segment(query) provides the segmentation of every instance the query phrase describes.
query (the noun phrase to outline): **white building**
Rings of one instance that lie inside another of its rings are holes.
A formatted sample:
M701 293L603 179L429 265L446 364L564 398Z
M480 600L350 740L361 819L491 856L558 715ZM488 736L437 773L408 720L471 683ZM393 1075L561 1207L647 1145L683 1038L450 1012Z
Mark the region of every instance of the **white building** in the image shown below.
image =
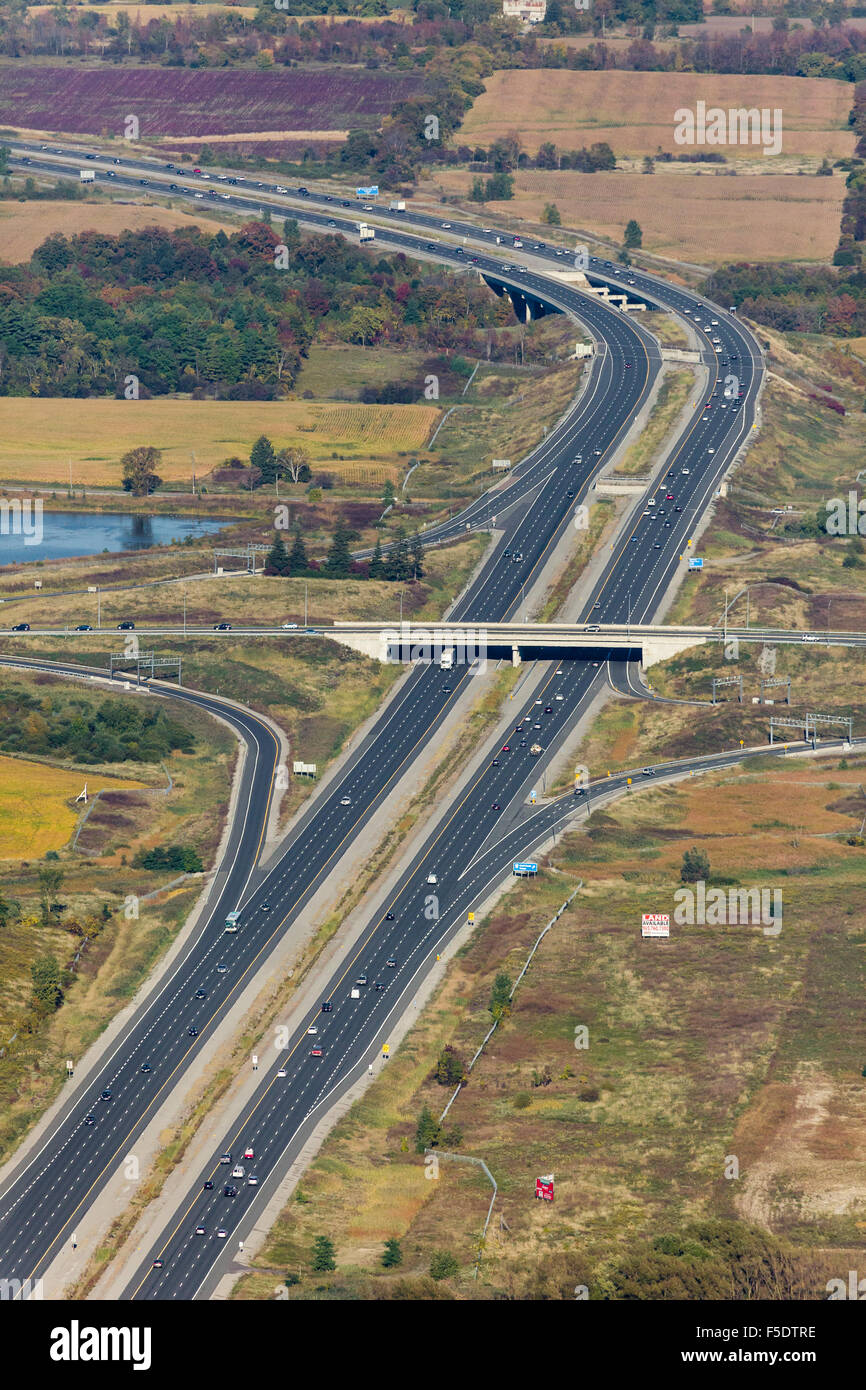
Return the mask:
M546 13L546 6L547 0L503 0L503 16L516 18L525 23L539 23L544 20Z

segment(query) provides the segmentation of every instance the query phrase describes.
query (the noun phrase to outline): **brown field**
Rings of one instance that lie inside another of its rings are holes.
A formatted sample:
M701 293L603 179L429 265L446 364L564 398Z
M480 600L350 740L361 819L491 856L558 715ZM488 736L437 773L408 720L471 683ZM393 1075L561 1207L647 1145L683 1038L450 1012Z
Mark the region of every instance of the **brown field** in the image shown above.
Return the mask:
M190 451L194 450L199 480L229 456L248 457L252 443L263 432L279 446L300 439L313 462L337 474L348 468L354 479L359 467L396 466L398 454L422 448L440 415L436 407L417 405L372 405L298 401L251 403L201 401L159 398L147 401L38 399L0 398L0 479L41 483L66 483L71 458L73 482L79 486L120 485L120 458L127 450L145 442L163 450L160 475L167 483L189 481L191 469Z
M520 217L537 223L546 202L556 203L565 227L606 237L620 244L628 220L634 216L642 227L644 250L706 265L745 258L811 260L829 260L837 241L844 187L841 179L807 175L787 178L759 174L734 178L706 172L699 174L682 165L682 171L649 175L626 173L584 174L573 171L521 171L516 175L513 201L487 204L490 215ZM437 173L437 180L449 193L468 193L472 175L455 170Z
M27 261L37 247L50 235L58 232L69 237L88 230L97 230L104 235L116 235L126 230L139 230L150 225L170 229L195 225L214 233L223 228L221 223L195 214L148 205L126 205L103 202L89 204L60 201L32 203L0 203L0 260L13 263Z
M783 154L837 158L854 153L855 135L846 125L853 94L851 83L791 77L653 73L620 71L586 72L535 69L522 71L497 71L485 80L487 89L468 112L460 133L461 142L486 145L496 139L518 129L525 149L534 153L543 141L552 141L564 149L606 140L618 156L653 154L659 150L681 152L673 140L675 111L681 107L694 109L699 99L709 106L783 109ZM736 146L736 155L764 159L758 147Z

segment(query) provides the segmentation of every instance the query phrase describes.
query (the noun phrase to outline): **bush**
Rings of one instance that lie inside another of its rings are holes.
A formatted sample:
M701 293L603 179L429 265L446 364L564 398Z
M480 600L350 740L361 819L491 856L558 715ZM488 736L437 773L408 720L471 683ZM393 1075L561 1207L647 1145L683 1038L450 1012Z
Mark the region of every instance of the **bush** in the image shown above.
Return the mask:
M203 871L203 863L197 852L188 847L173 845L171 846L159 846L147 851L140 851L133 860L134 867L157 871L172 870L179 872L196 873Z
M528 1109L531 1105L531 1097L528 1091L521 1091L515 1095L513 1102L514 1108L519 1110Z
M450 1278L457 1274L459 1269L459 1264L455 1256L446 1250L437 1250L431 1257L429 1271L431 1277L436 1280Z

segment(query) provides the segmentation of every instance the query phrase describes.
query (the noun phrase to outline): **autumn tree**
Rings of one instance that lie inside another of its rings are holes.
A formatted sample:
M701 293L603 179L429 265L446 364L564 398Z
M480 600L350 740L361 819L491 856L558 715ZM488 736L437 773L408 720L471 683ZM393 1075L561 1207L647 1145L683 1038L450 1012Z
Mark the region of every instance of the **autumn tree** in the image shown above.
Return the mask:
M153 446L139 446L126 452L121 459L123 488L135 496L147 496L161 486L162 480L157 471L161 463L161 451Z

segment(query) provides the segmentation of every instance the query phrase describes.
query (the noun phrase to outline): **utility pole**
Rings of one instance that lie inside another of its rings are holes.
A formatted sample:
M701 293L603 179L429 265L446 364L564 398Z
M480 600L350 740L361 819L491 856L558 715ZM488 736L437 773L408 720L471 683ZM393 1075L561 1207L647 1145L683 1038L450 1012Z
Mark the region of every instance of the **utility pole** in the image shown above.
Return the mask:
M101 595L99 587L97 585L97 630L101 629Z
M308 626L308 584L305 580L305 589L304 612L304 626Z
M186 591L184 587L183 594L183 630L185 636L187 629L186 616Z

